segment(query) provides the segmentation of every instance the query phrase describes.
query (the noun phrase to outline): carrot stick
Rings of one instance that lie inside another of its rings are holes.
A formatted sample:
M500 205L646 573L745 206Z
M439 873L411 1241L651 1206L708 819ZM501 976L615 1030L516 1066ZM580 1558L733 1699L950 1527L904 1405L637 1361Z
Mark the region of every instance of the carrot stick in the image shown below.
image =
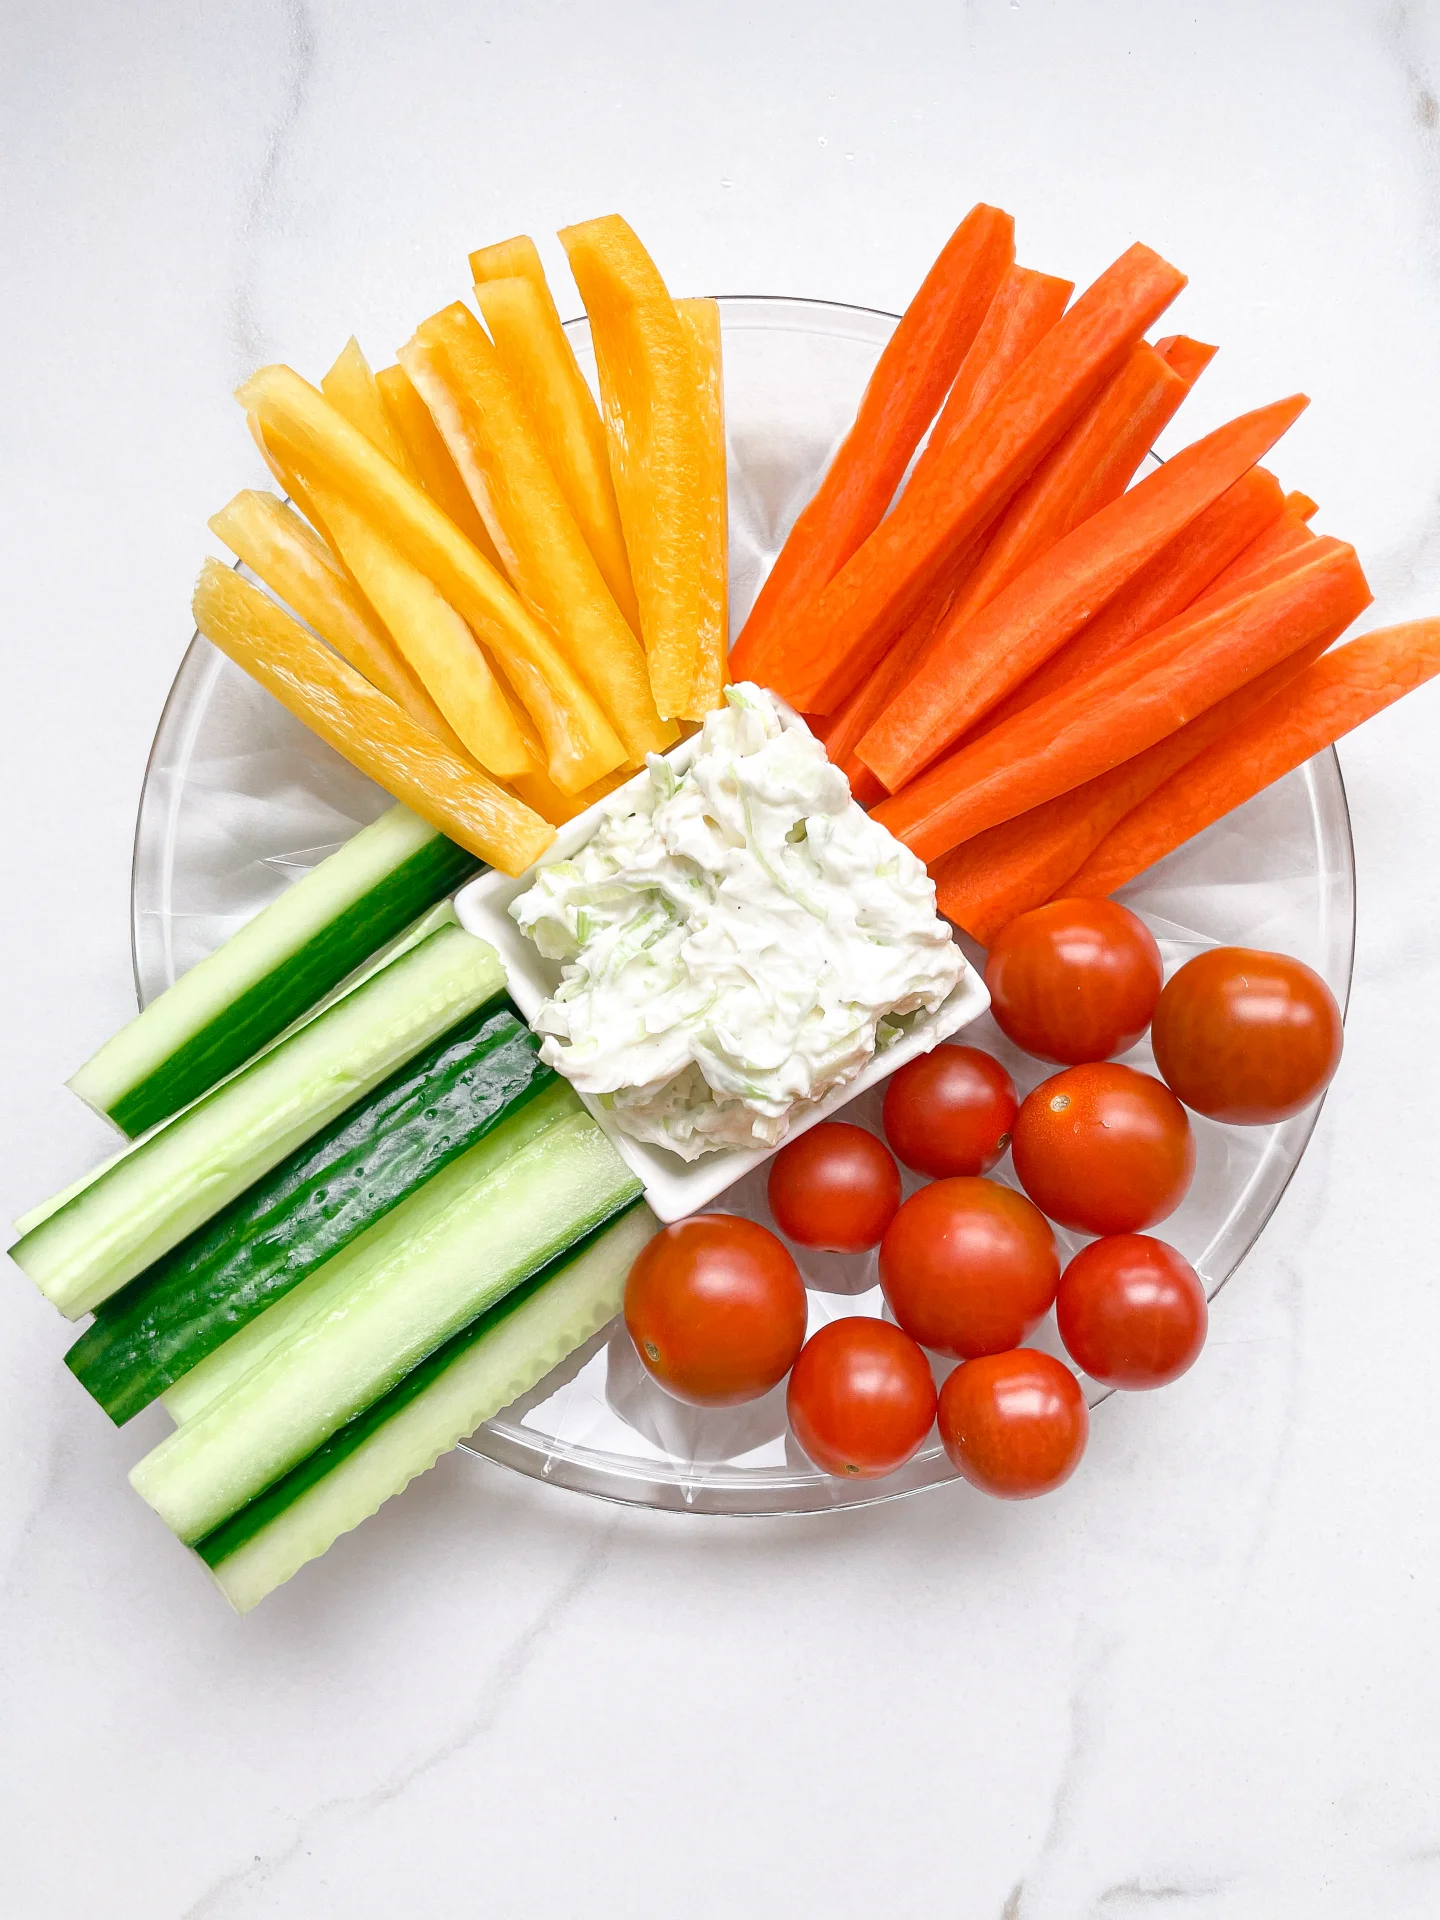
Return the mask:
M1313 662L1243 724L1176 773L1110 831L1065 886L1066 894L1108 895L1218 819L1440 671L1440 619L1430 618L1365 634Z
M1171 542L1083 628L984 717L986 731L1040 698L1095 674L1139 639L1188 609L1212 581L1282 510L1280 485L1265 468L1255 467L1233 485Z
M1134 246L1081 295L1004 385L939 455L921 485L907 488L895 508L820 594L798 608L778 636L783 669L774 685L807 711L831 712L870 671L957 554L1072 423L1148 327L1185 285L1184 276L1145 246Z
M856 752L892 793L912 779L1067 640L1154 555L1262 456L1308 403L1303 396L1294 396L1234 420L1181 452L1071 532L971 619L948 616L923 664L859 744Z
M1155 349L1173 370L1191 386L1215 356L1217 348L1184 335L1175 335L1163 338L1155 344Z
M1203 598L1227 597L1231 591L1269 570L1273 562L1307 549L1316 537L1300 515L1290 508L1287 495L1287 505L1278 519L1262 531L1210 584Z
M953 604L949 620L955 623L969 619L1068 533L1124 493L1150 446L1189 392L1189 385L1144 341L1132 349L1123 366L1021 488L1004 512L979 562Z
M1259 708L1328 644L1323 637L1284 659L1177 730L1129 760L1071 790L971 838L944 855L932 867L940 911L986 946L1013 917L1059 894L1065 882L1116 823L1185 764Z
M1297 489L1287 494L1285 500L1286 509L1295 513L1298 518L1308 522L1319 509L1318 503L1306 494Z
M1013 262L1014 228L1011 216L981 203L967 215L939 255L880 356L852 426L814 495L793 526L732 651L731 677L767 680L775 637L805 602L819 593L881 521L922 436L937 411L981 325L1000 280Z
M952 754L920 779L875 809L872 815L927 862L960 842L1086 781L1142 751L1283 658L1322 636L1334 639L1369 602L1371 594L1353 550L1345 547L1326 552L1267 587L1210 611L1170 623L1087 685L1054 694Z

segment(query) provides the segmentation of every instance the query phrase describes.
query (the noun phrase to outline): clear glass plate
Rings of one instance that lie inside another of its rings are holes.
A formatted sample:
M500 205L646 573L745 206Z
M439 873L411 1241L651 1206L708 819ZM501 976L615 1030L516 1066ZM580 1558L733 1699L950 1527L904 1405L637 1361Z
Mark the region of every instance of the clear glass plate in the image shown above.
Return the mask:
M387 799L198 636L185 655L161 719L143 789L137 826L132 906L136 985L142 1006L387 804ZM469 1448L527 1474L600 1497L679 1510L747 1515L819 1511L895 1498L955 1477L936 1440L885 1482L842 1482L816 1472L787 1438L782 1389L742 1409L703 1412L679 1405L650 1383L617 1323L470 1440ZM1323 754L1153 869L1124 896L1154 929L1170 969L1209 945L1234 943L1286 950L1317 968L1346 1003L1355 935L1353 855L1344 789L1334 751ZM738 628L791 522L844 434L894 317L862 309L791 299L725 298L722 307L730 475L732 616ZM1269 1218L1307 1144L1315 1111L1273 1128L1235 1129L1197 1120L1198 1170L1190 1195L1162 1230L1194 1263L1212 1296L1231 1277ZM811 1328L842 1314L882 1312L874 1259L795 1252L810 1291ZM1046 1072L1011 1047L986 1015L964 1037L1004 1058L1023 1093ZM764 1168L742 1180L718 1204L764 1220ZM846 1117L878 1130L879 1091L853 1102ZM583 364L594 374L586 327L571 327ZM1052 1323L1035 1341L1057 1352ZM1149 1067L1148 1044L1126 1058Z

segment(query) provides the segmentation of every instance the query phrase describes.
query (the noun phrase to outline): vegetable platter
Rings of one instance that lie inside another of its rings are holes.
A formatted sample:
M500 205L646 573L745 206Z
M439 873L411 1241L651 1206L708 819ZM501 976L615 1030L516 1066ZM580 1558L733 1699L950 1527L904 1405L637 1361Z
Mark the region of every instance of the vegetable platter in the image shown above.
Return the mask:
M1263 406L1155 463L1148 451L1215 351L1180 334L1146 343L1184 276L1136 246L1087 291L1016 265L1009 216L981 206L963 220L903 318L791 300L674 300L639 240L614 216L562 234L589 318L562 328L532 244L509 240L471 256L476 299L431 317L377 375L352 340L318 385L262 368L240 393L277 493L243 492L211 522L243 567L206 566L193 641L163 716L139 809L133 908L140 1018L75 1075L74 1089L138 1143L19 1225L16 1262L82 1330L67 1360L94 1404L121 1423L160 1400L177 1425L137 1463L134 1485L244 1612L456 1443L572 1489L695 1512L801 1512L886 1498L957 1478L1009 1498L1059 1486L1083 1455L1087 1401L1175 1378L1203 1348L1205 1302L1237 1267L1298 1164L1336 1060L1353 943L1353 864L1334 739L1440 668L1440 622L1342 639L1370 600L1358 557L1268 471L1303 395ZM549 959L552 996L536 1009L466 910L503 873L518 925ZM740 1177L663 1232L643 1197L644 1141L679 1174L735 1161ZM1092 1143L1122 1122L1145 1141L1120 1171ZM556 828L584 846L546 868Z

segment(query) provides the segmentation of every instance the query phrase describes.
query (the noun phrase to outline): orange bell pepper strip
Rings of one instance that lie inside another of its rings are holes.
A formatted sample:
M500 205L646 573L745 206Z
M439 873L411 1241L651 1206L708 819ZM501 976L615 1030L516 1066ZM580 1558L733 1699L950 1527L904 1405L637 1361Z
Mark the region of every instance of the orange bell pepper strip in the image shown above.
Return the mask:
M374 375L356 339L352 336L321 380L321 391L334 407L375 445L414 483L422 485L422 478L403 437L396 429L382 397Z
M543 853L554 837L554 829L514 796L418 725L261 592L218 561L206 561L193 596L193 613L199 631L351 763L443 833L509 875L518 875Z
M503 365L534 424L554 474L616 603L637 636L640 631L639 613L610 465L604 423L559 315L533 242L523 236L470 255L477 303Z
M404 443L422 488L499 572L505 573L500 556L424 403L403 369L397 364L377 371L374 379L397 437Z
M612 597L546 457L537 432L508 377L495 348L469 310L457 302L425 321L399 353L400 361L424 399L495 540L517 589L557 636L571 664L586 680L606 711L632 763L673 744L679 729L656 713L644 651Z
M698 720L721 705L727 680L728 598L728 504L721 326L718 305L711 299L689 298L676 300L677 309L695 357L702 430L702 476L708 511L708 545L703 564L710 603L695 685L684 718Z
M564 792L578 792L625 762L625 750L590 688L565 657L553 635L433 501L291 369L272 365L251 376L238 396L300 480L325 481L349 498L457 611L498 666L534 721L546 753L549 775Z
M715 630L719 612L708 576L711 512L695 366L689 338L657 268L625 220L614 214L562 230L560 237L589 315L597 360L610 463L631 565L655 704L662 717L683 716L692 703L700 661L726 644Z

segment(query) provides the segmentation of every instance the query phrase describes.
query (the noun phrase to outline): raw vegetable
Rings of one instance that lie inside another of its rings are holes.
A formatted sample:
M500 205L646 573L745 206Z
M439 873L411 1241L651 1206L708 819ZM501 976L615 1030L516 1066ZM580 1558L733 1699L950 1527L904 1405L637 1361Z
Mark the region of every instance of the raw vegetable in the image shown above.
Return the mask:
M640 631L639 612L609 463L604 424L561 321L533 243L523 237L470 255L477 303L509 379L533 423L560 488L616 604L637 636Z
M1167 363L1188 385L1192 385L1213 359L1218 348L1183 335L1166 336L1155 343L1155 349Z
M264 595L215 561L203 567L191 605L200 631L354 765L475 856L512 875L520 873L540 855L553 837L553 828L517 798L421 728L309 635Z
M121 1425L552 1081L555 1075L538 1061L536 1040L508 1007L478 1009L307 1142L187 1239L99 1307L94 1323L65 1356L71 1371L117 1423Z
M1053 1303L1061 1269L1052 1231L1038 1208L1022 1194L996 1182L979 1178L947 1178L922 1186L900 1208L882 1240L879 1257L880 1286L898 1324L922 1345L953 1360L1017 1347L1039 1323Z
M1069 1068L1040 1083L1021 1104L1011 1143L1015 1174L1031 1199L1056 1223L1083 1233L1104 1234L1139 1230L1160 1222L1176 1209L1189 1189L1195 1166L1195 1143L1184 1108L1162 1081L1116 1062L1098 1062Z
M426 406L404 370L397 364L380 370L374 377L395 432L404 442L424 491L504 578L504 565Z
M768 683L779 658L775 643L881 522L915 450L957 375L1014 256L1014 219L983 203L972 210L947 242L882 352L851 427L814 496L800 514L764 584L735 648L734 675Z
M766 1197L778 1228L799 1245L843 1253L861 1253L878 1244L901 1202L901 1185L898 1167L883 1143L866 1129L846 1122L825 1121L783 1146L770 1164Z
M974 1047L944 1044L903 1064L887 1081L883 1107L883 1126L888 1143L905 1166L933 1178L983 1175L997 1164L1007 1149L1018 1104L1015 1086L1008 1072L994 1056Z
M492 948L453 925L437 931L160 1128L144 1136L71 1200L30 1231L9 1251L23 1271L71 1319L91 1310L167 1252L356 1100L504 986L504 971Z
M898 1470L919 1450L935 1419L936 1389L928 1362L918 1345L898 1327L876 1318L853 1316L824 1324L807 1342L793 1368L785 1402L790 1427L801 1448L816 1465L839 1478L876 1479Z
M1092 895L1111 893L1188 839L1418 685L1440 673L1440 619L1428 619L1369 633L1322 656L1289 681L1267 704L1175 774L1112 828L1066 885L1067 891Z
M960 1474L980 1491L1003 1499L1028 1499L1052 1492L1070 1478L1084 1453L1089 1429L1088 1410L1078 1382L1067 1366L1046 1353L1022 1349L968 1360L949 1375L940 1393L936 1417L945 1451Z
M873 817L927 860L983 830L1074 787L1142 751L1274 664L1317 639L1334 639L1370 601L1370 591L1351 548L1339 548L1253 594L1159 630L1081 689L1062 689L953 753L934 769L874 810Z
M702 568L707 604L694 686L685 712L688 719L699 720L722 703L724 685L732 676L728 667L728 498L721 325L717 302L706 299L679 299L675 305L694 357L699 405L700 445L699 484L705 499L707 549Z
M1037 1057L1062 1065L1110 1058L1134 1046L1149 1026L1164 979L1163 962L1154 936L1139 917L1114 902L1060 899L1027 912L1010 921L991 944L984 973L994 1019L1011 1042Z
M461 745L428 692L407 665L388 632L327 547L293 510L268 493L246 490L208 521L209 528L288 606L364 678L403 709L418 724L457 749Z
M398 358L428 406L521 595L556 634L572 668L588 683L634 763L678 740L676 726L661 721L652 698L644 650L610 592L547 457L543 444L494 346L469 310L457 302L423 322Z
M421 473L384 403L376 379L356 339L352 336L321 381L321 390L326 400L416 485L423 485Z
M1184 285L1184 277L1144 246L1133 247L1081 295L994 397L946 447L918 488L908 488L892 511L834 579L787 626L779 690L806 711L831 712L873 667L953 559L1069 426L1131 348Z
M263 1047L431 905L477 871L480 861L404 808L395 805L280 895L119 1031L66 1083L81 1099L133 1137L186 1105Z
M179 1537L194 1544L279 1479L483 1311L638 1196L639 1186L587 1114L573 1111L495 1165L511 1120L438 1174L334 1259L345 1281L328 1285L313 1313L289 1339L139 1462L131 1481ZM472 1156L489 1168L481 1178L472 1177Z
M231 1604L243 1614L365 1518L489 1418L521 1396L609 1321L619 1309L628 1268L657 1225L647 1208L637 1202L617 1220L578 1243L465 1327L358 1418L346 1424L288 1474L196 1546Z
M1175 456L1058 542L973 618L964 618L962 602L948 615L920 667L856 748L858 755L892 793L912 779L1067 640L1156 553L1258 460L1308 404L1298 396L1240 417Z
M685 715L693 699L699 662L725 644L715 634L716 584L706 576L714 558L700 403L694 359L685 327L654 263L626 222L613 214L562 230L560 237L590 318L614 483L631 566L655 706L663 718Z
M1170 1384L1191 1367L1202 1349L1209 1324L1205 1292L1193 1268L1174 1248L1147 1235L1123 1234L1098 1239L1077 1252L1062 1276L1056 1303L1057 1327L1068 1354L1084 1372L1106 1386L1143 1391Z
M577 791L623 763L624 752L593 695L565 659L556 641L520 600L513 589L424 492L411 482L289 367L270 366L251 376L237 396L289 468L304 481L325 480L372 520L454 608L497 661L540 732L552 778L566 792Z

